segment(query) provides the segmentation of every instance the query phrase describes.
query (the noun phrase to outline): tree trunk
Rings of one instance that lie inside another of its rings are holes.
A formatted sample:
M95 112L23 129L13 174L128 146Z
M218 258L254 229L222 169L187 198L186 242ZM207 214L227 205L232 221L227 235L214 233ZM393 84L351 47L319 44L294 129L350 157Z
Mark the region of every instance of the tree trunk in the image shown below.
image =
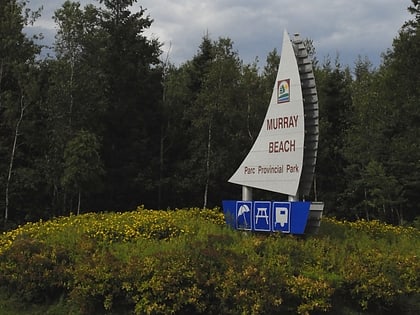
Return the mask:
M65 189L63 192L63 198L62 209L62 213L66 213L66 208L67 198L67 194ZM70 211L71 213L71 210Z
M398 223L401 227L404 223L403 212L403 209L402 208L398 209L397 207L396 212L397 210L398 219Z
M2 58L0 65L0 111L2 107L2 99L1 97L2 93L1 88L2 84L3 72L4 62Z
M254 141L254 139L251 132L250 127L250 118L251 104L250 100L249 93L247 93L247 129L248 135L250 139L250 143L253 143Z
M167 125L167 130L161 125L160 146L160 154L159 171L158 194L158 209L161 209L162 203L163 176L165 147L166 133L170 130L169 121ZM164 109L167 105L166 101L167 85L167 74L169 62L169 53L171 49L171 41L169 44L169 49L167 53L165 61L163 65L163 74L164 72L163 83L162 102Z
M209 185L210 171L210 159L211 147L212 127L212 119L210 119L208 131L208 139L207 148L206 167L206 180L204 194L204 202L203 207L205 210L207 206L208 194Z
M81 214L80 213L81 197L81 191L79 187L78 192L78 200L77 211L77 215Z
M370 219L367 204L366 206L367 198L367 192L365 187L364 191L365 199L365 203L364 208L365 206L366 220L369 221L370 221Z
M166 136L164 136L164 127L161 127L160 147L160 155L159 160L160 158L159 165L159 173L158 192L158 209L160 209L161 208L162 198L163 175L164 161L164 148L165 140Z
M72 117L74 101L73 90L73 86L74 70L75 60L74 62L75 57L74 56L72 52L72 54L70 64L71 71L70 72L70 83L69 81L70 88L69 86L70 92L69 90L70 94L69 115L69 125L71 131L72 123Z
M13 166L16 152L17 143L17 139L19 135L19 128L21 123L23 119L25 109L24 102L24 97L25 96L21 95L20 108L20 115L16 124L15 129L13 142L11 155L9 164L7 180L6 182L5 201L4 223L7 223L8 219L9 211L9 191L12 174L13 170Z

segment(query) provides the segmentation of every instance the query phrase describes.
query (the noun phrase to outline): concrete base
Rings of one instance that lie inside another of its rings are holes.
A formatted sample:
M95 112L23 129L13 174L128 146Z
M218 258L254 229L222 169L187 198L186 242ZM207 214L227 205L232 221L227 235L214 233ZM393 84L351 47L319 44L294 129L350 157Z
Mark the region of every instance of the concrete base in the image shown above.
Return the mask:
M322 202L311 202L307 224L305 230L305 234L317 234L321 223L322 215L324 207L324 203Z

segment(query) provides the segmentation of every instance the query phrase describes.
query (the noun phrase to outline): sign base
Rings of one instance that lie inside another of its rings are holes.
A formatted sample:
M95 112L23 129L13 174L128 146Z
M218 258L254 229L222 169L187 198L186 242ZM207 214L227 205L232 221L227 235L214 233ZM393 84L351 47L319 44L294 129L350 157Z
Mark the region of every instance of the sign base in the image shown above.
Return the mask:
M237 230L263 232L279 232L287 234L298 234L313 233L318 231L323 208L323 203L315 202L317 203L294 201L254 201L224 200L222 204L227 224Z

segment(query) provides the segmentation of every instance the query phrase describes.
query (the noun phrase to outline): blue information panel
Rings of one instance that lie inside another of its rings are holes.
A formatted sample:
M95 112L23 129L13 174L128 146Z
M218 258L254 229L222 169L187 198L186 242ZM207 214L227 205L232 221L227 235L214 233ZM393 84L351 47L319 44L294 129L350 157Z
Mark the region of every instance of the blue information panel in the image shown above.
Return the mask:
M227 224L233 228L239 230L288 233L293 234L302 234L304 233L309 214L310 202L290 202L268 201L243 201L227 200L223 202L223 209Z

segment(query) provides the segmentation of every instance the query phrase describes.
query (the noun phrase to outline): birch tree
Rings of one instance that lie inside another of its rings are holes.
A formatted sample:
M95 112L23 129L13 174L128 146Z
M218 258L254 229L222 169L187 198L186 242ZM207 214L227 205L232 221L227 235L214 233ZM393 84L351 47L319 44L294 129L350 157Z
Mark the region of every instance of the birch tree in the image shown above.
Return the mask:
M24 27L32 23L38 17L39 11L32 12L25 8L27 1L19 1L9 0L0 2L0 147L2 158L0 162L1 177L4 178L2 187L4 192L4 223L8 222L11 206L10 196L12 189L13 177L16 166L16 156L18 151L22 125L27 107L32 101L31 90L36 79L30 77L33 73L36 55L39 51L39 47L35 45L33 41L26 36L23 31ZM15 190L20 189L15 186Z

